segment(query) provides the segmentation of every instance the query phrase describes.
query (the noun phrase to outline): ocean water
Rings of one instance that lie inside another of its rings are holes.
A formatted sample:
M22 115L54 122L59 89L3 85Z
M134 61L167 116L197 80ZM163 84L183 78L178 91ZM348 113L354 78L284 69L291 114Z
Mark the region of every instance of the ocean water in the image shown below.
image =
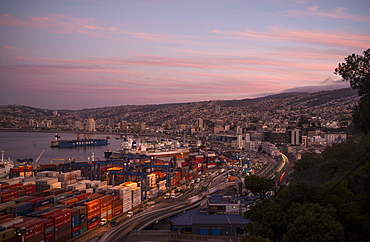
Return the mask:
M51 141L55 140L55 133L29 132L0 132L0 150L4 150L5 154L5 158L9 158L13 160L15 164L18 164L17 159L33 158L34 162L44 149L46 149L37 164L46 164L53 163L58 164L65 161L67 159L71 158L76 160L87 161L91 159L92 153L94 153L95 159L106 160L104 156L104 152L108 147L113 151L117 149L122 142L122 139L115 139L116 135L110 135L109 144L106 146L91 146L72 148L50 148ZM77 133L58 133L61 137L60 140L72 140L77 138ZM103 139L108 135L97 134L89 135L86 138ZM80 134L80 139L83 139L83 134Z

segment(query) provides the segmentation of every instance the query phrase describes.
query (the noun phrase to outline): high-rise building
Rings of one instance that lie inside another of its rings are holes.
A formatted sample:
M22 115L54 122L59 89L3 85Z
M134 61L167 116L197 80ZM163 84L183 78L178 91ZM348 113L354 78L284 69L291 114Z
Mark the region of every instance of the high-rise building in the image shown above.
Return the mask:
M113 128L114 126L114 124L113 119L107 118L105 119L104 120L104 126L108 128Z
M87 126L86 130L89 132L95 132L95 120L91 118L90 119L89 118L87 122Z
M133 124L133 129L135 133L136 131L136 133L140 132L140 127L141 129L140 123L137 122Z
M289 143L293 145L300 145L302 143L302 139L301 130L299 129L293 129L288 131L289 137Z
M29 126L31 127L35 127L36 125L36 123L34 119L30 119L29 122Z
M204 120L201 118L199 118L198 117L197 122L196 124L198 128L203 128L204 126Z
M121 121L120 124L120 128L121 132L128 132L128 125L127 121Z

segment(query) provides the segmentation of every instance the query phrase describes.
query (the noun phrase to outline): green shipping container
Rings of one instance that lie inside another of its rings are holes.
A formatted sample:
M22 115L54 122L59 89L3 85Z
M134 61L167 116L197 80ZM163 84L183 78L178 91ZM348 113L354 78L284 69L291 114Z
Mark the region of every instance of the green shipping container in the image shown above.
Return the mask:
M8 229L4 231L0 232L0 237L1 241L7 240L15 237L16 235L16 230L15 228L11 228L9 229Z
M87 227L83 227L85 228L80 229L80 234L81 234L87 231Z

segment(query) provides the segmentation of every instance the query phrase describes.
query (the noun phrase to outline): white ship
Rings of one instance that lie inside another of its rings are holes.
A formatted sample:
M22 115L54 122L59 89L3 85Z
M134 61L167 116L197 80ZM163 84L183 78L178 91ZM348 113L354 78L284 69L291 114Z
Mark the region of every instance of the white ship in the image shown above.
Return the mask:
M169 156L183 153L189 153L189 148L181 147L179 142L176 140L170 140L152 141L146 140L141 142L137 142L134 140L129 138L125 138L123 143L119 147L116 151L112 152L110 158L121 158L125 154L129 154L127 153L142 155L161 157L162 156Z
M6 159L4 159L4 150L1 151L0 169L0 178L4 178L10 175L10 170L14 167L14 163L10 158Z

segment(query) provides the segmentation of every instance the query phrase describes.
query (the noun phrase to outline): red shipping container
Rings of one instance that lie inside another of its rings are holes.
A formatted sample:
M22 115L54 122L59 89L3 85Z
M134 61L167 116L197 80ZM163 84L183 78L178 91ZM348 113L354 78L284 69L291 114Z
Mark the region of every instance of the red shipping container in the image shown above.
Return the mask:
M113 195L111 201L113 202L118 200L119 198L119 196L117 195L114 196Z
M37 242L44 241L44 234L40 234L36 235L26 240L25 238L25 241L30 242Z
M9 185L10 190L11 189L19 187L22 187L23 185L23 183L17 183L19 184Z
M18 195L18 190L13 190L7 189L9 190L6 190L0 193L1 198L2 197L6 197L16 195Z
M61 209L57 208L54 209L49 211L45 213L43 213L39 216L42 218L47 218L52 215L55 214L56 214L62 211Z
M71 231L71 233L73 233L80 230L80 225L73 227Z
M25 192L25 196L26 195L34 194L36 191L36 189L32 190L22 190Z
M4 203L12 200L18 198L18 195L11 195L13 196L1 197L1 202Z
M76 198L80 201L84 199L86 197L90 195L90 193L84 193L82 194L81 194L74 196Z
M54 238L54 232L50 232L50 233L44 235L44 240L48 240L49 239Z
M105 207L112 204L112 200L110 198L110 200L106 202L101 204L101 207Z
M44 228L48 228L49 227L54 226L55 223L53 219L44 219Z
M97 220L97 221L93 223L88 225L87 228L87 230L90 230L96 227L97 227L100 222L100 220Z
M122 210L117 210L119 211L113 212L112 217L115 217L120 215L124 213L123 212Z
M88 220L97 216L100 215L100 209L96 211L90 213L90 211L87 215L87 218Z
M61 226L66 224L71 223L71 217L68 217L64 218L63 216L63 218L56 220L55 218L55 223L54 227L57 228Z

